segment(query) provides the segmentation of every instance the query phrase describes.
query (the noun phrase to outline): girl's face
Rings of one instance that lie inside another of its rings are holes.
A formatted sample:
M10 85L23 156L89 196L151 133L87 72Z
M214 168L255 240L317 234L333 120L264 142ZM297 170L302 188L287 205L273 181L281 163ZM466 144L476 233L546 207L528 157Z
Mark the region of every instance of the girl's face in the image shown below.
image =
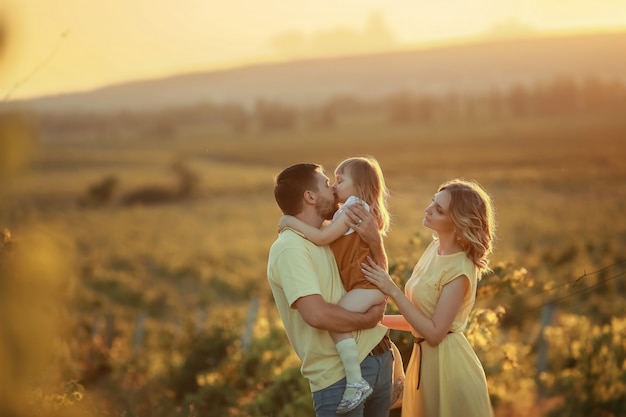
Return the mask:
M356 191L357 191L352 178L350 174L349 170L345 169L340 173L335 173L335 183L333 186L337 197L339 202L343 203L352 195L356 195Z
M425 216L423 222L424 226L429 228L439 233L450 232L454 232L454 225L451 217L449 211L451 196L447 190L442 190L435 195L431 203L425 208Z

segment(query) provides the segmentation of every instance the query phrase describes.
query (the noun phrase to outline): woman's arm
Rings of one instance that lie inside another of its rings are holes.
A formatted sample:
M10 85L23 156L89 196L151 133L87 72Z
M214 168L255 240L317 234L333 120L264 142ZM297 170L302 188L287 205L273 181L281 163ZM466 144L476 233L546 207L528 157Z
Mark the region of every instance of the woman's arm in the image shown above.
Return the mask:
M326 245L341 237L350 228L345 224L346 213L341 213L337 220L331 222L325 227L321 229L309 225L300 220L295 217L288 215L283 215L279 223L279 228L289 227L301 233L309 240L319 246Z
M404 316L400 315L385 315L382 320L381 323L387 327L394 330L407 331L411 331L413 330L410 325L407 321Z
M469 280L465 275L461 275L445 285L435 308L432 318L427 317L416 307L394 283L388 273L379 266L372 259L369 265L362 264L365 277L379 287L381 291L390 296L410 326L423 336L430 345L435 346L441 342L448 332L459 310L466 292L469 286Z

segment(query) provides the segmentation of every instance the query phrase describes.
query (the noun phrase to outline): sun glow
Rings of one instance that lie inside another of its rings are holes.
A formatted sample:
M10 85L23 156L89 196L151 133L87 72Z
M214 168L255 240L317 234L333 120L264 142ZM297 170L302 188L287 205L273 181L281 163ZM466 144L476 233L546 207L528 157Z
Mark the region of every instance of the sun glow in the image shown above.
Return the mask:
M239 66L246 64L308 57L420 47L434 42L451 42L493 33L492 28L513 27L537 31L576 31L626 28L626 2L609 0L599 4L580 1L486 0L471 2L452 0L437 3L409 0L389 2L381 0L354 0L339 2L319 2L268 0L258 2L190 0L180 3L169 0L135 1L110 0L105 2L92 0L22 0L0 10L0 23L8 35L0 75L0 94L6 99L88 89L129 80L160 77L178 73Z

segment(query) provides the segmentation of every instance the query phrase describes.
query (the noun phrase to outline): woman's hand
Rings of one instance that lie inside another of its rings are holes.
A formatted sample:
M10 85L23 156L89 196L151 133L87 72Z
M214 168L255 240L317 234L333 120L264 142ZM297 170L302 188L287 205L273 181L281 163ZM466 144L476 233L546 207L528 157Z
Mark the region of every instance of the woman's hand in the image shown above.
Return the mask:
M361 269L366 279L373 283L384 293L389 296L394 297L400 289L398 288L385 269L375 263L374 260L368 257L368 264L364 263L361 264Z

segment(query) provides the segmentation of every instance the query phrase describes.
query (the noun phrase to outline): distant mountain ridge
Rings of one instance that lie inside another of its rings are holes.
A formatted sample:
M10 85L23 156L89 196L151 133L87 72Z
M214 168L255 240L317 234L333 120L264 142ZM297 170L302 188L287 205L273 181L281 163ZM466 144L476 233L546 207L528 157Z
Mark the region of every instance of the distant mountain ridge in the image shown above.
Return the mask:
M192 105L202 102L230 102L251 105L259 99L275 100L296 105L316 104L340 95L349 95L367 98L380 96L400 91L410 91L416 93L479 92L494 88L505 88L515 83L529 83L548 80L560 75L579 77L591 76L613 78L626 82L626 32L621 33L543 38L478 43L419 50L247 66L234 69L185 74L158 79L117 84L86 92L48 96L19 102L30 109L37 111L68 112L73 111L90 112L159 109Z

